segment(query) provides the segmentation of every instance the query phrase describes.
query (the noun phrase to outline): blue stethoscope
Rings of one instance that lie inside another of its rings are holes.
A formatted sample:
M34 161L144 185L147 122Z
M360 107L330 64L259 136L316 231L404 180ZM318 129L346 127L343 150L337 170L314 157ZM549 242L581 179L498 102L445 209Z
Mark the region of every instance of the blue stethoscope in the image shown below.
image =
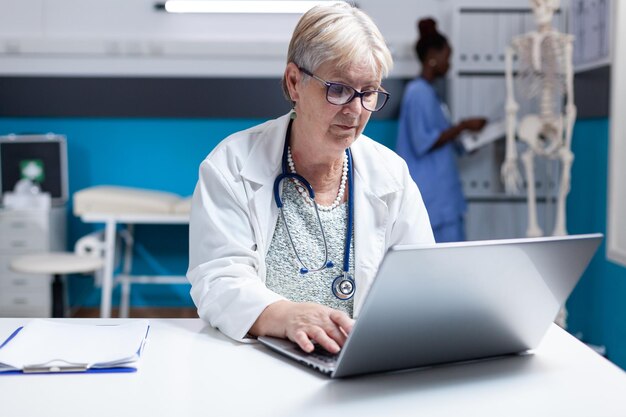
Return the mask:
M283 152L282 161L282 172L275 180L273 189L275 202L280 210L286 232L296 257L301 267L300 272L303 275L309 272L319 272L326 268L330 268L334 266L333 262L328 259L328 247L318 209L313 188L305 178L298 174L288 172L287 163L287 157L288 141L286 138ZM324 246L324 261L318 268L310 268L304 263L299 255L291 235L283 210L283 204L280 195L280 185L284 179L292 179L296 180L306 189L313 204L320 229ZM340 300L347 300L353 297L356 287L355 281L349 274L349 266L350 252L353 224L353 212L354 208L353 199L353 178L352 155L349 148L345 150L348 160L348 222L345 242L343 266L343 273L334 279L331 288L333 294ZM290 138L291 123L287 131L287 138Z

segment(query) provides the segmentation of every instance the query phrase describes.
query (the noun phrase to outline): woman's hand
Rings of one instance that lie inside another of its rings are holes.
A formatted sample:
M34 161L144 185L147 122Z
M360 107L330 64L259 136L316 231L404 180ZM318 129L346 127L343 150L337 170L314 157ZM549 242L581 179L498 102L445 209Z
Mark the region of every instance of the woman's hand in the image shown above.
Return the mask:
M470 118L462 121L461 123L463 130L468 130L474 132L475 132L479 131L483 129L487 122L488 121L484 118Z
M269 305L261 314L251 328L250 333L256 336L270 336L286 338L298 344L301 349L306 352L310 352L315 348L311 340L316 342L329 352L338 353L345 342L355 322L346 313L316 303L299 303L283 300Z
M486 118L470 118L463 120L451 127L443 131L440 135L437 140L429 150L433 150L438 148L446 144L455 140L463 131L468 130L474 132L479 131L483 129L487 122Z

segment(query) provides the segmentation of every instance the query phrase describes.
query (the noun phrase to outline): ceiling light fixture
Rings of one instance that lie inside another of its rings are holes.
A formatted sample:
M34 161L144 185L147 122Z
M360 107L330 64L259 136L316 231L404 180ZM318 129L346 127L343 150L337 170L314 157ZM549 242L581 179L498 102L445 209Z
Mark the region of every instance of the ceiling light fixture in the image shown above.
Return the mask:
M169 0L164 3L164 8L167 12L174 13L246 13L253 14L262 13L285 14L300 14L304 13L313 7L320 4L326 4L335 3L338 1L289 1L285 0L281 1L245 1L233 0L229 1L207 0Z

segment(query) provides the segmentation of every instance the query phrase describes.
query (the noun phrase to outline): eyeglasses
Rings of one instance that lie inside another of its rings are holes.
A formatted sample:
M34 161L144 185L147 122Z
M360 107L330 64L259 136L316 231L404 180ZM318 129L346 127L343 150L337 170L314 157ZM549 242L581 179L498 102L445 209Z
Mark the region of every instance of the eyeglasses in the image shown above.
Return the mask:
M389 99L390 94L381 90L367 90L360 92L348 85L340 83L327 81L320 78L304 68L298 67L301 72L323 83L326 87L326 98L329 103L336 105L344 105L350 103L356 97L360 97L362 107L371 112L376 112L382 109Z

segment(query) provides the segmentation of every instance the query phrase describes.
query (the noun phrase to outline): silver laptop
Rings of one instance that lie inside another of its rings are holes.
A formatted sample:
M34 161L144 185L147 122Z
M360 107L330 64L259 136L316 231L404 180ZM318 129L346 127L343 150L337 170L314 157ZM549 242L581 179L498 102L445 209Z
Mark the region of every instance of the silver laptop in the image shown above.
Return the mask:
M383 261L358 318L341 352L337 355L328 354L321 348L310 354L301 351L298 346L287 340L260 336L260 342L277 351L335 378L368 373L399 370L520 353L536 347L539 343L586 268L602 239L601 234L449 243L424 246L397 246L390 249Z

